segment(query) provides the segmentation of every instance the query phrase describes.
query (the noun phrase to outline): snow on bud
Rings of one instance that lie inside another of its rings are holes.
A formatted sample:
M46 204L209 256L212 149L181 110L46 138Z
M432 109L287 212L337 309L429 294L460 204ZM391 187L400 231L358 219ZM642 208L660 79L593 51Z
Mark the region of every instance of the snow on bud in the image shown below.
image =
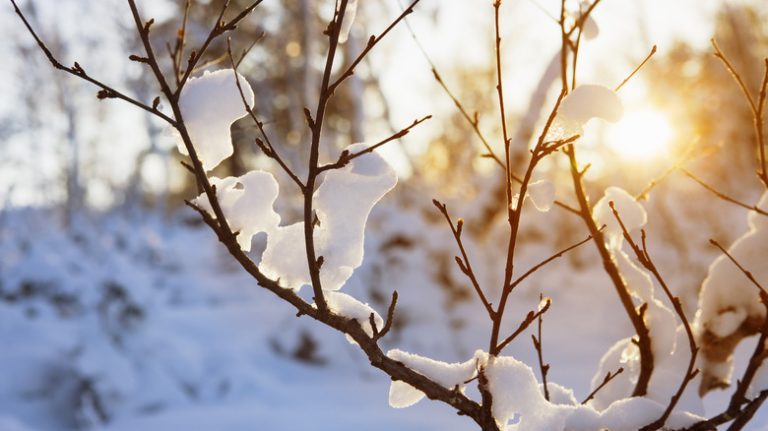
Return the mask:
M537 310L539 312L540 312L549 306L552 300L550 297L542 297L538 305Z
M235 80L235 72L231 69L223 69L213 72L206 72L200 77L190 79L184 86L179 97L179 105L185 126L199 158L207 171L213 169L222 161L232 155L233 151L230 130L232 123L247 114L240 91ZM237 77L248 105L253 107L255 94L245 78L237 72ZM187 149L180 140L178 146L180 153L187 155Z
M341 25L338 42L344 44L347 40L356 15L358 4L358 0L349 0L347 4Z

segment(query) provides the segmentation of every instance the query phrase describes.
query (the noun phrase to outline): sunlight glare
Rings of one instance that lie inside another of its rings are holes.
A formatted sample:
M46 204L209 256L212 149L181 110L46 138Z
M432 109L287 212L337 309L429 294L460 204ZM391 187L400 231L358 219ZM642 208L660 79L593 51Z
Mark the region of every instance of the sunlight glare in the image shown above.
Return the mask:
M622 120L612 127L607 137L607 146L621 157L628 159L647 159L660 157L666 154L673 137L673 128L667 119L661 112L651 109L628 111Z

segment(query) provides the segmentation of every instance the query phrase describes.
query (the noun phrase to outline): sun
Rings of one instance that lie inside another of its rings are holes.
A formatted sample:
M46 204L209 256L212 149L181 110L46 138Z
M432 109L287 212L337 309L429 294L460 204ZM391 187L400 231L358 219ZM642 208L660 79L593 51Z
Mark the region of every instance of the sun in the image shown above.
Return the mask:
M627 112L623 118L607 132L606 145L619 156L626 159L650 159L662 157L667 153L673 137L673 128L663 113L653 109L647 108Z

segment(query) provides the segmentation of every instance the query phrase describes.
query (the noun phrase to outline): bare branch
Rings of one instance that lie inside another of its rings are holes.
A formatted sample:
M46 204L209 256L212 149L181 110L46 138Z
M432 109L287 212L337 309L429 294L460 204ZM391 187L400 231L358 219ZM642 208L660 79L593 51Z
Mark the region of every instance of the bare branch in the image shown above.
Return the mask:
M530 325L534 321L542 315L549 309L552 302L550 298L546 298L544 305L539 308L536 312L530 311L512 334L503 340L494 350L498 354L521 333L527 329Z
M763 210L754 205L751 206L735 199L719 191L712 186L708 184L687 169L681 167L680 170L687 176L696 182L701 186L714 195L723 200L738 206L755 212L764 216L768 216L768 211Z
M584 405L594 398L597 393L606 385L617 376L623 372L625 368L621 367L617 371L612 374L610 371L607 373L600 385L593 390L580 404Z
M463 244L461 235L463 224L463 219L459 219L457 226L455 226L448 212L446 205L434 199L433 203L443 215L448 223L453 234L455 240L461 252L462 258L456 257L456 261L462 272L470 279L471 283L488 314L490 319L493 320L496 318L496 314L491 304L485 295L477 279Z
M657 51L657 46L653 45L652 49L643 61L613 90L617 92L637 73L651 58Z
M343 167L356 158L371 153L378 148L386 144L406 136L411 130L420 124L432 118L431 114L416 120L408 126L365 149L352 153L350 153L346 150L342 152L336 162L328 164L318 167L318 172L323 172L329 170L338 169ZM312 122L310 117L308 121Z
M138 100L119 91L97 79L90 76L76 61L72 67L64 66L52 53L33 28L14 0L11 0L15 12L20 18L29 32L35 40L38 46L55 69L61 70L97 86L101 89L98 93L99 99L112 98L120 99L127 102L160 118L172 126L176 125L175 120L158 110L156 103L150 106Z
M267 151L264 151L265 155L275 160L283 170L299 188L302 192L306 188L303 183L277 152L271 142L264 128L263 124L257 117L252 108L246 100L237 70L237 64L232 53L231 42L228 38L227 43L227 51L233 71L236 84L241 100L246 110L250 117L257 126L267 146Z

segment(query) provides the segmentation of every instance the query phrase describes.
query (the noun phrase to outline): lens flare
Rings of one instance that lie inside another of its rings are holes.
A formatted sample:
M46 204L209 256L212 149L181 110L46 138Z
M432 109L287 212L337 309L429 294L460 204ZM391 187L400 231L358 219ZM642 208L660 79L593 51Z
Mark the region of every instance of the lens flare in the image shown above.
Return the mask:
M608 131L606 145L620 157L627 159L649 159L663 157L667 153L674 134L672 126L667 119L661 112L651 109L645 109L627 112L622 120Z

